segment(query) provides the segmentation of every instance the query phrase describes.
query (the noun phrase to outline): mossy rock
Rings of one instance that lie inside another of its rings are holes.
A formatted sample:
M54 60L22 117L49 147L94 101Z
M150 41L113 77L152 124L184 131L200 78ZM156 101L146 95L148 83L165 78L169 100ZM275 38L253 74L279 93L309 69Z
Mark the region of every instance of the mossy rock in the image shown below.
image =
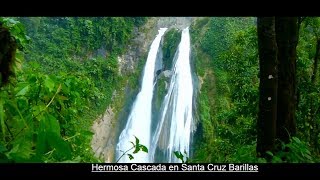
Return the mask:
M172 62L175 54L177 50L179 43L181 39L181 34L180 30L176 29L171 29L165 34L164 39L164 41L162 49L163 51L163 70L171 70L172 66Z

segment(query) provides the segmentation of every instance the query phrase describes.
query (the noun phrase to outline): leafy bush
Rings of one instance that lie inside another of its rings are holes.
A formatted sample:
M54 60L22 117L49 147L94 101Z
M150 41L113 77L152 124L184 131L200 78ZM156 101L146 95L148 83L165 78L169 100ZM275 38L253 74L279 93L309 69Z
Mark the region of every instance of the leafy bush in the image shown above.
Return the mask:
M296 137L292 137L290 140L290 143L286 144L282 142L282 146L281 151L280 151L275 154L268 152L268 154L272 156L272 162L279 163L287 162L300 163L310 163L315 162L309 149L309 145L302 141L300 141L300 139Z
M86 162L101 161L94 157L91 149L90 142L93 134L90 129L94 120L98 115L103 113L112 100L112 95L115 89L119 88L117 81L119 81L117 55L125 51L125 47L131 38L135 22L139 26L145 22L144 18L140 19L119 17L110 17L106 18L98 17L83 18L71 17L51 18L39 17L33 18L26 17L22 18L0 18L0 21L7 25L15 39L22 45L24 52L17 51L17 61L16 76L9 85L0 89L0 162ZM31 43L28 44L29 39L25 32L31 37Z

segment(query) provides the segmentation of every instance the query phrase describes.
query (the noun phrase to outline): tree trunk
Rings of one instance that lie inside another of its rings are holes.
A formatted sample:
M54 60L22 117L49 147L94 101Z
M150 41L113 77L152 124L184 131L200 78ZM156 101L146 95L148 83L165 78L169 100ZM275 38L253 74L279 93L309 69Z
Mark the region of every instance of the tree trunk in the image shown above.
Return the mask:
M313 73L312 76L311 81L314 86L316 83L318 69L318 65L320 53L320 39L318 39L317 42L316 49L316 53L314 59Z
M16 41L15 40L12 36L10 32L7 28L3 27L1 21L0 24L0 87L4 86L5 85L9 82L9 77L12 75L14 75L13 65L15 60L15 55L17 47Z
M278 50L278 91L277 120L277 129L276 138L286 143L288 143L291 136L295 135L296 131L295 114L297 98L296 94L296 48L298 40L297 34L298 26L298 22L296 17L281 17L279 18L275 18L275 24L276 38Z
M276 131L277 105L277 80L278 82L277 73L277 49L275 31L275 17L262 17L257 19L258 42L259 54L260 74L259 97L259 110L257 126L257 155L260 157L267 157L266 151L272 151L274 150Z

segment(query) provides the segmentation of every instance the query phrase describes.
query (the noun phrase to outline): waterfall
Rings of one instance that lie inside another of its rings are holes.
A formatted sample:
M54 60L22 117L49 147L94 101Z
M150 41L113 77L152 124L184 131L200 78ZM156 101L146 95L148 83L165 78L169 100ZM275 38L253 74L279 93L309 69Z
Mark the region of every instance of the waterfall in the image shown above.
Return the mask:
M160 119L151 141L150 154L151 162L159 161L170 162L182 162L178 159L174 156L174 151L179 151L184 155L189 157L189 150L191 127L193 119L192 113L193 93L193 88L190 64L190 41L189 28L187 27L182 32L181 40L173 62L174 64L172 71L172 75L169 88L161 107L161 112ZM156 158L160 155L162 159Z
M129 150L133 146L129 141L135 142L134 136L140 139L140 144L142 144L149 148L150 146L151 122L152 99L153 95L154 81L154 74L156 61L159 48L162 37L167 29L168 28L160 28L158 35L156 37L152 43L149 52L144 71L141 89L136 98L134 102L126 125L124 130L120 134L118 143L116 149L116 160L124 153L122 152ZM126 163L132 162L139 163L146 163L150 162L149 154L144 152L140 152L134 155L134 160L130 161L128 156L123 156L119 162ZM130 153L134 152L132 150Z

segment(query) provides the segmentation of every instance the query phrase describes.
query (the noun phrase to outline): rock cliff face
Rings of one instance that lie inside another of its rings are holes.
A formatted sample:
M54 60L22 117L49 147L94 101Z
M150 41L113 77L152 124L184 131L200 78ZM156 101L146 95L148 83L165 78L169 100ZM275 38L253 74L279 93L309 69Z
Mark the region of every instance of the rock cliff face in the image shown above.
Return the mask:
M138 29L136 28L134 31L134 35L132 40L128 46L126 53L119 57L118 58L119 66L119 70L120 74L128 74L132 73L136 69L138 62L142 56L148 52L148 49L151 44L153 39L157 32L158 31L154 28L156 23L156 18L151 18L144 26Z
M190 26L192 22L196 17L162 17L158 19L157 23L157 27L159 28L163 27L167 27L168 29L172 28L176 28L182 30L187 27Z
M96 157L98 157L104 161L108 163L116 161L115 157L115 149L117 142L118 138L117 136L121 130L120 129L120 124L119 120L122 115L119 113L123 109L114 109L115 103L113 102L107 109L104 114L95 121L92 127L94 134L91 144ZM146 24L138 29L137 27L134 32L132 41L128 44L126 52L122 55L118 57L119 73L120 76L129 76L135 72L137 68L138 64L142 57L144 57L147 55L149 47L151 44L153 39L157 32L156 26L157 18L150 18ZM119 90L114 92L113 101L117 98L119 94L124 94L123 96L130 93L130 89L127 85ZM118 112L120 115L116 116ZM128 97L123 99L129 99ZM121 104L127 104L122 102Z
M168 28L174 28L183 29L190 25L194 19L193 17L151 17L145 25L141 27L134 30L134 34L132 40L128 46L126 51L123 55L118 57L119 73L121 76L133 74L137 68L138 64L142 57L146 57L150 46L157 33L159 28L167 27ZM119 109L114 109L112 103L103 115L95 121L92 128L94 135L92 141L92 148L96 156L100 158L106 162L115 162L116 160L114 156L119 132L121 132L120 127L119 117L115 115L123 110ZM161 73L161 76L165 77L170 76L170 71ZM129 87L123 87L122 90L125 91ZM161 63L156 66L160 68L162 67ZM121 92L114 92L115 96L116 94ZM123 98L126 99L133 99L131 98Z
M139 29L135 29L134 37L125 54L119 57L118 58L119 66L119 70L121 74L126 73L132 73L136 67L140 57L147 53L152 41L157 33L158 29L161 28L167 27L169 31L172 28L176 28L181 30L191 25L192 21L196 18L192 17L154 17L149 19L149 20L144 26Z
M109 106L108 108L102 116L95 121L92 128L95 132L95 133L92 140L92 147L96 157L102 157L105 161L106 162L111 162L114 158L114 153L112 148L107 148L115 145L114 139L116 139L115 134L113 130L111 130L115 128L114 119L115 116L113 111Z

